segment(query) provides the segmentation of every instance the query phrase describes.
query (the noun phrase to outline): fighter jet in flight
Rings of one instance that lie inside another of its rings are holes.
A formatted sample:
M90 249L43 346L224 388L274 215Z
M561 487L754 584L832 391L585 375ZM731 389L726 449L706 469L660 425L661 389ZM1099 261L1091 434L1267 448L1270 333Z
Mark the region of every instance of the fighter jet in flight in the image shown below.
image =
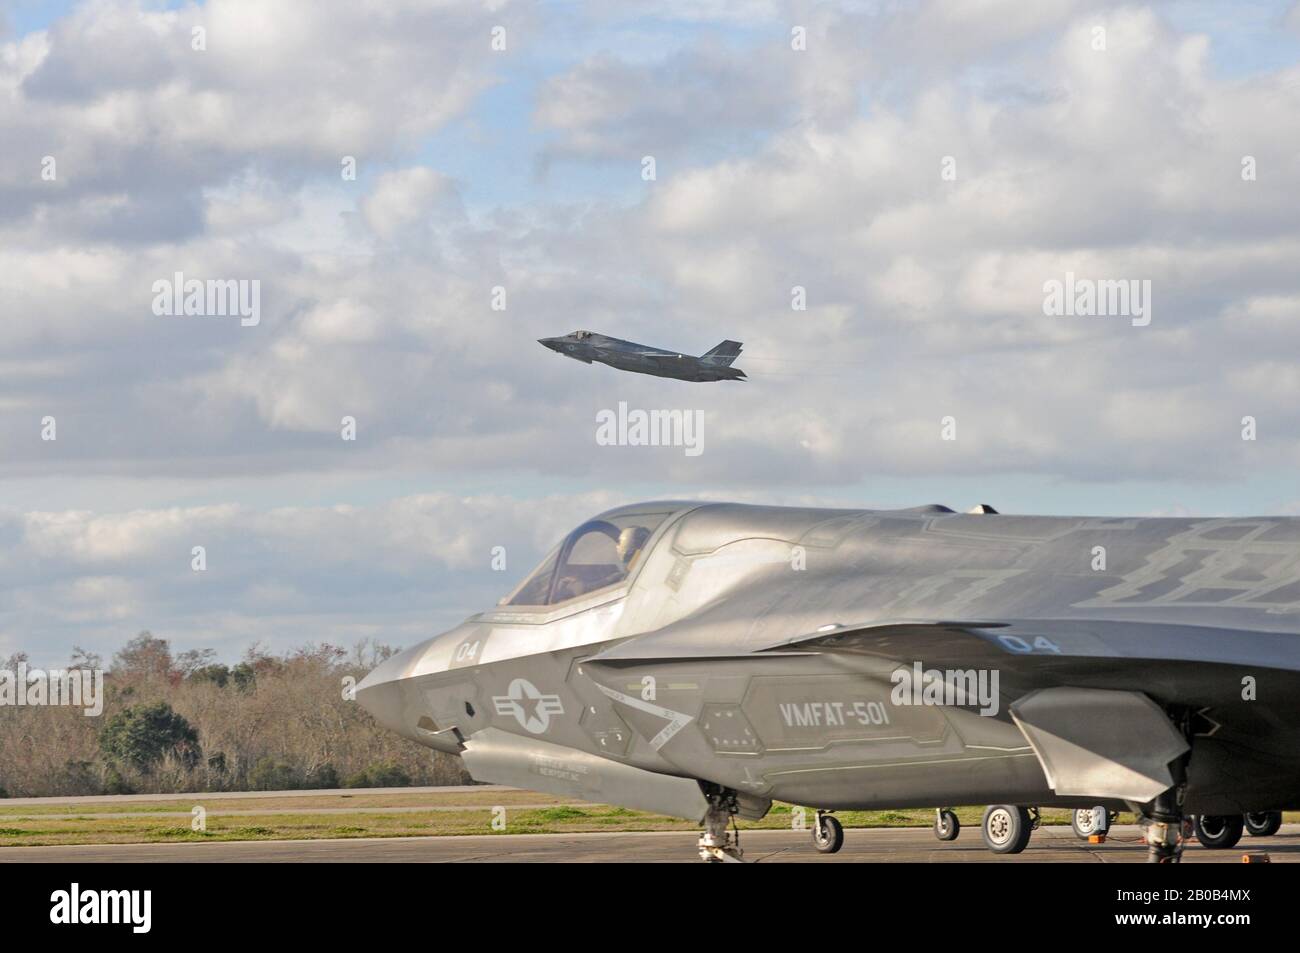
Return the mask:
M697 357L643 345L580 329L565 336L539 339L539 343L556 352L584 363L600 362L620 370L697 382L746 379L745 372L730 366L743 349L740 342L725 340L701 356Z
M981 829L986 846L1002 854L1024 850L1043 806L1140 813L1151 860L1174 862L1182 856L1185 818L1195 814L1197 836L1206 847L1232 847L1249 813L1252 833L1276 831L1277 812L1300 804L1300 518L1184 518L1009 517L983 505L964 515L939 506L890 511L657 502L612 509L577 527L496 607L385 661L359 684L358 699L382 724L430 748L459 753L474 779L692 819L704 827L698 849L706 860L740 858L732 817L761 818L776 800L815 808L814 845L825 852L837 850L844 836L833 810L935 807L938 839L958 836L954 804L988 804Z

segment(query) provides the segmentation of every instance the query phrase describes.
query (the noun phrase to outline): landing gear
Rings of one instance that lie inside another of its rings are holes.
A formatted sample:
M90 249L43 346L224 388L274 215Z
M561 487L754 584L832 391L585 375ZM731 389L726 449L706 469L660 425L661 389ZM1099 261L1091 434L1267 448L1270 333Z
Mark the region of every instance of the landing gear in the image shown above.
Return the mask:
M1038 826L1038 818L1036 809L1032 817L1029 809L1012 805L991 805L986 808L983 818L983 838L987 847L993 852L1001 854L1012 854L1022 852L1028 844L1032 830Z
M742 862L743 853L739 845L739 834L733 818L739 809L733 792L718 788L706 793L708 808L703 821L704 829L698 841L699 856L707 862Z
M1282 823L1282 812L1260 812L1256 813L1248 813L1244 815L1244 828L1252 836L1258 837L1271 836L1277 833Z
M1244 825L1243 815L1197 815L1195 822L1195 836L1204 847L1212 849L1228 849L1234 847L1242 836Z
M936 817L934 825L934 832L937 839L941 841L952 841L958 837L961 825L955 813L950 809L936 809Z
M1185 789L1185 784L1181 781L1161 794L1152 802L1144 837L1148 845L1148 863L1179 863L1188 834L1183 808ZM1178 775L1181 779L1184 765L1176 765L1179 770Z
M821 853L829 854L838 852L842 847L844 840L843 828L840 822L830 814L818 811L812 833L813 842L816 849Z
M1112 819L1109 813L1104 807L1098 806L1091 808L1084 808L1073 811L1071 817L1071 825L1075 835L1081 839L1086 840L1093 836L1103 836L1107 834Z

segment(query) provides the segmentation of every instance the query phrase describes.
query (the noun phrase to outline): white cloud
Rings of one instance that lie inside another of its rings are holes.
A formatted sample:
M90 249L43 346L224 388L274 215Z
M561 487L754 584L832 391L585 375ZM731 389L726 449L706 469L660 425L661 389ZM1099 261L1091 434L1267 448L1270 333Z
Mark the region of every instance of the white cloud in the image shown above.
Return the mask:
M412 226L422 223L430 224L429 219L441 210L444 216L450 208L459 219L459 202L448 179L429 168L415 167L382 174L371 193L365 197L361 204L362 215L370 228L385 240L392 240L409 231Z
M325 640L346 643L370 631L377 622L398 637L414 637L438 622L451 622L473 609L487 609L524 577L548 547L584 519L625 500L603 492L530 501L487 494L467 497L432 493L398 498L372 506L286 507L267 511L228 505L128 511L120 513L0 511L0 533L10 541L0 562L7 584L0 592L0 615L38 661L56 661L74 643L108 653L141 627L173 639L179 647L209 646L234 657L255 637L276 645ZM492 547L506 547L506 572L491 570ZM205 547L206 571L192 570L194 546ZM448 586L459 593L454 607L444 597Z
M486 540L537 548L588 511L587 487L663 487L663 495L824 494L874 478L1237 481L1246 473L1289 475L1300 452L1299 385L1283 358L1297 347L1300 66L1226 79L1213 66L1218 37L1183 34L1157 9L1077 3L882 6L761 8L751 21L724 5L627 15L594 6L558 26L515 4L359 3L321 17L312 3L223 0L167 12L124 0L100 0L37 33L0 42L0 329L5 356L0 394L0 474L60 487L4 528L22 539L0 632L57 633L61 600L122 620L161 618L193 637L302 634L340 610L350 632L387 623L416 632L419 612L473 609L446 588L480 563ZM726 337L745 341L746 385L692 385L584 367L541 350L534 339L584 326L666 347L702 351ZM698 458L595 445L594 414L618 403L703 410L707 450ZM176 273L261 280L264 320L251 330L225 318L158 318L149 309L151 282ZM1153 323L1044 316L1042 283L1065 275L1152 280ZM342 507L249 508L192 488L260 484L341 489ZM103 513L98 489L111 480L168 487L163 499ZM195 588L187 553L199 534L224 553L221 585ZM504 488L509 498L412 495L412 488L457 480ZM377 588L351 609L332 595L350 572ZM512 191L501 183L550 160L552 172ZM641 184L635 163L646 153L659 157L659 180ZM1243 413L1259 418L1261 441L1246 446L1237 433ZM491 53L488 29L508 22L511 52ZM789 50L788 24L807 23L809 50ZM959 419L956 443L938 440L941 416ZM189 49L192 26L209 27L207 52ZM358 441L338 439L343 415L358 418ZM342 155L358 157L358 181L340 179ZM58 418L57 442L38 439L44 415ZM44 155L58 157L58 180L39 179ZM807 289L808 311L790 310L792 286ZM1258 180L1242 181L1243 156L1256 158ZM505 312L489 306L496 285L509 294ZM940 177L944 156L956 159L956 181ZM1106 50L1090 44L1097 24L1106 26ZM653 33L652 53L630 41Z

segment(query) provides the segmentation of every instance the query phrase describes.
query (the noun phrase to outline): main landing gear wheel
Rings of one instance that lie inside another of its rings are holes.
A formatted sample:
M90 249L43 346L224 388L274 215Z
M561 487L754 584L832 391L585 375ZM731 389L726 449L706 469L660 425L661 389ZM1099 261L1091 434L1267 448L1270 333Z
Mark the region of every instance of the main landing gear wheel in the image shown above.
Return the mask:
M834 816L818 812L812 833L814 847L821 853L829 854L838 852L844 844L844 834L842 825Z
M1228 849L1234 847L1242 836L1244 825L1243 815L1197 815L1195 822L1195 836L1204 847L1212 849Z
M987 847L993 852L1001 854L1012 854L1022 852L1028 844L1034 824L1027 808L1011 805L990 805L985 809L982 825L983 838Z
M1103 807L1099 807L1077 809L1072 812L1071 819L1071 825L1075 835L1081 839L1085 840L1094 835L1104 835L1108 832L1109 824L1109 816L1107 810Z
M936 809L936 817L934 825L934 832L937 839L941 841L953 841L958 837L961 825L955 813L950 809Z
M1244 828L1252 836L1260 837L1271 836L1277 833L1282 823L1282 812L1260 812L1256 813L1248 813L1244 815Z

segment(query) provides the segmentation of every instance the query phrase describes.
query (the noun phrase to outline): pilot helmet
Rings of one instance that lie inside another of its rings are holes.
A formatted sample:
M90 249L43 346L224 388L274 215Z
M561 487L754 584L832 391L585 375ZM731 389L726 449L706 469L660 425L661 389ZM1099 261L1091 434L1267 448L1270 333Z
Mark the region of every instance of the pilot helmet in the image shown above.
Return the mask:
M617 542L618 555L629 569L634 562L651 534L647 528L639 526L625 527L620 533Z

